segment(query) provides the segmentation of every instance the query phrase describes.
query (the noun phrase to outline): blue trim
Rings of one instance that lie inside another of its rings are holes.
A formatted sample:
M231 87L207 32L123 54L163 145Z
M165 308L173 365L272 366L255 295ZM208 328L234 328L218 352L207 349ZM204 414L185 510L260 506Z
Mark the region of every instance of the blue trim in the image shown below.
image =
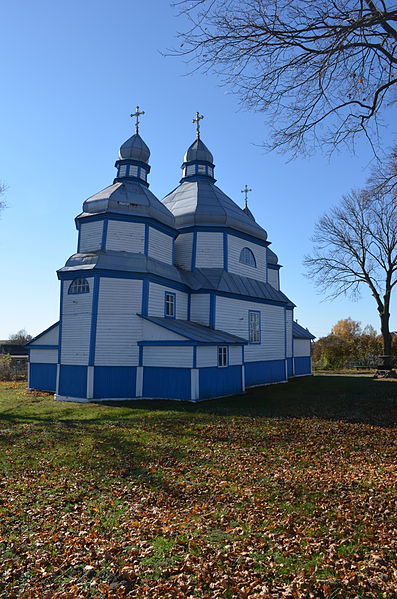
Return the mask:
M59 325L60 321L58 321L52 325L36 336L31 339L28 343L26 343L24 347L26 347L30 345L35 341L48 332L54 328Z
M248 310L248 336L249 344L252 345L260 345L261 343L261 338L262 334L261 327L261 312L258 310ZM250 331L250 322L251 324L250 315L251 313L255 313L259 314L259 337L260 337L259 341L252 341L250 340L251 336Z
M191 319L191 295L189 292L187 300L187 320L190 321Z
M193 348L193 368L196 369L197 367L197 345L194 345Z
M238 231L229 227L213 226L189 226L187 227L180 227L179 230L180 233L196 232L225 232L229 234L254 243L261 246L266 247L271 243L258 238L252 235Z
M219 346L220 342L218 341L211 342L211 341L206 342L202 341L197 341L190 339L186 341L178 340L146 340L138 341L137 344L139 347L152 346L194 346ZM228 346L243 346L243 342L234 342L234 343L226 341L221 343L221 345ZM156 325L159 326L164 326L162 325Z
M268 283L268 269L267 252L267 248L265 248L265 282Z
M78 236L77 249L77 253L80 253L81 237L81 231L79 227L78 232Z
M224 265L224 270L227 271L228 271L228 236L227 232L224 231L223 234L223 249L224 257L223 255L224 261L223 259Z
M267 267L272 270L278 270L276 271L280 270L281 267L282 269L282 265L277 265L269 263L267 263Z
M209 326L214 329L215 329L216 319L216 295L214 292L210 292L210 307L209 322Z
M115 163L115 168L117 168L122 165L133 165L143 167L147 172L148 173L150 172L151 168L149 164L145 162L131 158L125 158L123 159L118 159Z
M62 363L61 362L61 358L62 338L62 327L63 305L64 285L64 281L61 280L60 291L60 314L59 327L58 342L59 346L58 353L58 364Z
M164 317L166 318L170 318L175 319L176 317L176 293L168 291L164 291ZM168 316L167 311L167 295L171 296L174 298L173 303L173 314Z
M103 227L101 245L101 249L106 249L107 238L108 226L108 219L105 219L103 223Z
M143 345L139 345L138 366L139 365L140 367L143 366Z
M144 255L148 256L149 252L149 224L147 223L145 223L144 240Z
M100 278L97 276L95 276L93 286L93 295L91 313L91 318L90 341L89 356L88 365L93 366L95 362L95 357L96 335L98 314L99 292L99 288Z
M197 232L193 230L192 250L191 265L191 270L194 271L196 266L196 260L197 240Z
M175 240L173 237L172 242L172 265L175 265Z
M149 217L142 216L121 214L116 212L107 211L102 213L92 214L82 213L75 218L79 230L81 222L93 222L107 219L110 220L115 220L127 222L146 223L150 225L154 228L175 238L179 235L179 231L171 227Z
M286 312L286 308L284 308L284 334L285 340L284 338L285 344L285 357L287 360L287 349L288 345L287 340L287 321Z
M30 352L31 351L36 349L41 350L55 350L59 349L59 345L35 345L28 348Z
M141 311L142 315L146 316L148 315L149 293L149 279L143 279L142 286L142 300Z

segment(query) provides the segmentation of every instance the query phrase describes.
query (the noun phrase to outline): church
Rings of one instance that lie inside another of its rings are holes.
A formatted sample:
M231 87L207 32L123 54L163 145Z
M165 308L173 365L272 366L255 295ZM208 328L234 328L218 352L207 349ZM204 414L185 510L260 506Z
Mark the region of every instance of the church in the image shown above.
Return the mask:
M266 230L257 223L247 204L247 185L245 191L245 208L241 208L216 185L214 158L200 137L200 114L195 115L196 138L184 154L180 184L160 201L149 189L150 151L139 133L139 116L144 112L135 111L136 133L120 146L114 183L84 201L82 212L75 219L78 236L77 251L57 273L60 281L60 320L29 342L29 388L54 392L56 400L77 401L101 401L155 398L196 401L242 393L249 387L287 381L291 377L311 374L311 333L294 321L294 305L280 289L280 267L277 256L270 248Z

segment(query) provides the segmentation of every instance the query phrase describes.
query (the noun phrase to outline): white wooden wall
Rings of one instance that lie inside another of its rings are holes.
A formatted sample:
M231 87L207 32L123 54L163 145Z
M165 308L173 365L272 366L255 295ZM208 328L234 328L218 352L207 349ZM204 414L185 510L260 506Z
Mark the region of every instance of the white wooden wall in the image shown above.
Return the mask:
M294 339L294 357L309 357L311 348L310 347L310 340L302 339Z
M218 346L197 346L197 368L208 367L218 367ZM242 351L241 346L229 346L229 365L242 365Z
M90 286L90 293L68 295L68 289L71 281L64 281L63 302L61 364L78 365L87 365L89 356L93 287L93 278L87 278Z
M30 363L47 363L56 364L58 360L58 350L49 350L38 349L30 351Z
M93 221L95 222L80 223L80 242L79 249L80 253L92 252L97 250L101 248L103 227L103 221Z
M191 297L191 317L190 315L192 321L205 326L209 326L210 300L209 294L192 294Z
M170 236L152 227L149 227L149 256L166 263L172 264L172 256L173 238Z
M135 343L142 338L142 319L135 314L141 312L142 281L135 280L108 278L101 278L100 282L96 339L95 365L114 365L125 366L138 364L138 347Z
M292 329L293 311L291 310L286 310L286 314L287 336L287 357L292 357L293 342L292 335Z
M196 259L196 268L223 268L224 264L223 241L223 232L197 232Z
M186 270L191 270L192 254L193 237L193 233L186 233L184 234L180 234L175 240L175 265Z
M143 352L143 366L162 367L181 367L192 368L193 362L193 348L188 346L173 346L167 347L145 346Z
M266 280L266 252L264 247L232 235L228 235L228 270L233 273L265 282ZM241 250L245 247L248 247L254 254L256 262L256 268L239 262Z
M268 271L268 283L272 285L275 289L279 290L279 271L274 269L269 268Z
M58 344L59 334L59 325L56 326L36 340L31 343L31 347L34 347L34 345L56 345ZM66 282L66 286L70 284L70 282Z
M220 329L248 340L248 310L258 310L261 314L261 344L249 344L245 346L245 361L275 360L285 358L285 333L284 308L280 306L276 306L263 304L247 301L222 297L217 297L216 302L216 328Z
M164 317L164 306L165 290L176 294L176 318L187 320L187 294L181 291L177 290L154 283L150 283L149 288L149 297L148 316L157 316Z
M109 220L107 234L106 249L110 250L140 253L144 253L144 239L145 225L142 223L136 223L113 220Z

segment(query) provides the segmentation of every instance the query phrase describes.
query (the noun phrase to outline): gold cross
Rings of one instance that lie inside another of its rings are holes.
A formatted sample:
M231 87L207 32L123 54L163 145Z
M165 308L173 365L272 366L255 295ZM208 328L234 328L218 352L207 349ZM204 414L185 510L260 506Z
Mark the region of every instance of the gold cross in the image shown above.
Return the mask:
M139 132L139 116L145 114L144 110L140 112L139 110L139 106L136 107L136 112L130 115L132 117L136 117L136 125L135 123L136 130L136 134L140 133Z
M245 193L245 199L244 197L245 204L245 208L248 208L248 193L252 191L252 189L248 188L246 184L245 187L242 191L241 189L241 193Z
M199 115L199 112L196 112L196 118L191 121L194 123L196 123L197 137L199 140L200 138L200 119L201 121L204 117L203 115Z

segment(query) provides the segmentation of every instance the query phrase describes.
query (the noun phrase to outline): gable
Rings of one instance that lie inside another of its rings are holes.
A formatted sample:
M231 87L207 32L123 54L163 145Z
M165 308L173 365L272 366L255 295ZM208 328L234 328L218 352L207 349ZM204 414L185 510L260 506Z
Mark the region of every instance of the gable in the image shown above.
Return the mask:
M57 346L59 342L59 322L56 322L51 326L35 337L26 345L32 348L36 345L48 345Z

